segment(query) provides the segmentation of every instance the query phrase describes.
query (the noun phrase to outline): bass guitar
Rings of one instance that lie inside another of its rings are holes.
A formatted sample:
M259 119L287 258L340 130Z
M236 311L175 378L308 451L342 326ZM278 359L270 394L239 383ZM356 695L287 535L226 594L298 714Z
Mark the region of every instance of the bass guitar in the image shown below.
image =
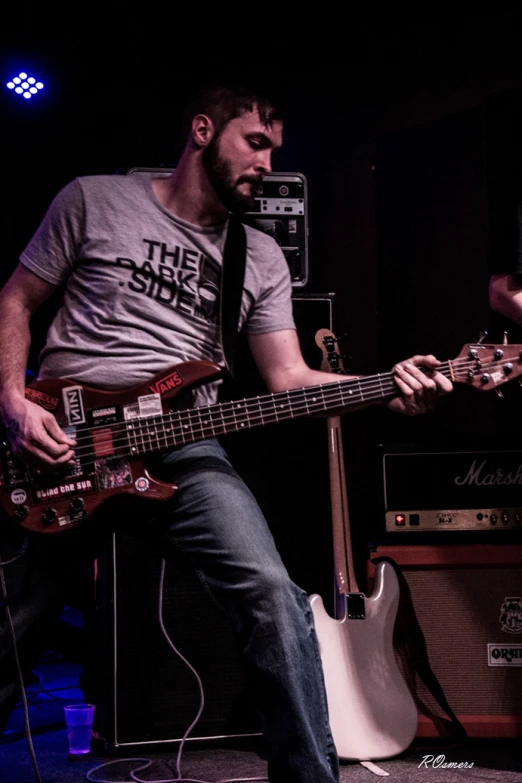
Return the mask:
M399 599L399 584L393 567L383 562L376 567L374 591L368 597L359 590L356 580L352 548L342 438L341 422L339 416L328 416L327 423L335 585L334 619L327 613L322 598L318 594L309 596L319 643L326 688L331 730L340 759L363 761L393 757L407 749L415 736L418 716L416 705L395 660L393 645L393 634ZM316 334L316 343L324 352L323 368L343 372L342 356L336 351L336 337L324 328Z
M106 391L78 384L68 379L45 379L30 384L26 389L26 398L54 413L61 428L76 439L75 466L67 472L49 474L28 467L17 459L5 438L0 446L0 505L8 515L27 530L57 535L83 524L108 498L125 493L148 500L163 501L172 498L178 488L154 477L147 464L147 456L203 439L284 420L359 407L391 398L398 393L392 372L366 376L359 379L344 379L316 386L289 390L202 407L180 409L185 392L222 376L222 367L209 361L192 361L179 364L151 378L146 384L118 391ZM522 373L522 345L501 346L477 344L464 346L458 357L442 364L439 370L452 380L484 390L493 389Z

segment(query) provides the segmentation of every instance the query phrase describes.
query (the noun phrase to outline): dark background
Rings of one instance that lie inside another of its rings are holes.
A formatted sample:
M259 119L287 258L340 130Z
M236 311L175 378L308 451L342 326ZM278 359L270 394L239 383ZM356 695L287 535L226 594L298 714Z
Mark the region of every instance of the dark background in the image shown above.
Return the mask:
M209 75L245 75L280 90L286 103L285 145L274 161L274 170L303 172L308 179L311 281L307 291L337 293L336 330L350 359L346 368L358 373L386 370L396 361L416 353L433 353L443 359L456 357L464 343L477 339L483 329L498 343L507 325L490 312L487 294L490 271L512 265L514 249L512 213L519 182L522 91L522 14L513 12L354 12L325 8L284 12L263 7L233 10L184 9L151 3L140 12L115 1L49 13L41 4L25 3L4 22L1 61L3 84L22 68L41 77L47 91L27 103L3 88L1 94L4 192L2 281L6 279L56 191L77 175L114 172L125 165L174 165L180 150L177 130L184 99L197 79ZM378 538L382 519L377 502L379 479L375 458L377 444L396 442L451 447L460 443L519 442L520 396L516 382L506 390L506 400L460 387L427 416L407 419L377 406L345 417L343 427L355 546L363 564L367 540ZM273 520L285 505L273 501L283 479L287 505L310 492L311 456L305 477L293 445L306 436L300 430L293 441L277 439L273 465L249 466ZM323 566L312 560L313 536L328 524L329 509L323 493L306 525L278 539L291 570L309 592L323 588L328 540L320 550Z

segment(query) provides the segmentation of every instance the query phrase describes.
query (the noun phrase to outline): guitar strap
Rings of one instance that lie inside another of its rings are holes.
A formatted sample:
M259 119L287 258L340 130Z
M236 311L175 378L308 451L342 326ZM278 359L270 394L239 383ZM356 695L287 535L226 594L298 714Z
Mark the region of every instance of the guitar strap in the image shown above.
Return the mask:
M373 563L387 562L394 568L400 585L400 597L393 638L394 646L402 661L406 680L419 712L431 719L442 737L455 741L461 741L467 738L467 732L450 707L441 685L431 667L428 656L425 638L416 615L409 586L399 566L392 558L386 556L374 559ZM448 717L442 717L429 708L418 694L416 674L419 677Z
M220 333L226 367L231 378L234 378L238 330L246 262L246 233L243 223L235 216L230 214L223 254L223 265L220 304Z

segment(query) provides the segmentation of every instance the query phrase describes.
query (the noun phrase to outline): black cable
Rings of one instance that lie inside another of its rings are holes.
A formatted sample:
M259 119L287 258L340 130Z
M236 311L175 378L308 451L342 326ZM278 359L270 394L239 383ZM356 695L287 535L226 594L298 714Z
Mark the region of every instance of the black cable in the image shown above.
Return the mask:
M12 564L25 554L28 546L29 540L28 536L26 535L19 551L14 557L6 561L0 561L0 567Z
M32 739L29 718L28 705L25 690L22 671L17 647L15 630L8 602L7 589L5 577L4 566L13 562L23 555L27 548L28 540L26 537L19 552L13 559L4 562L0 560L0 582L5 611L13 645L13 649L19 682L24 709L24 717L26 733L35 775L38 783L43 783L39 771Z

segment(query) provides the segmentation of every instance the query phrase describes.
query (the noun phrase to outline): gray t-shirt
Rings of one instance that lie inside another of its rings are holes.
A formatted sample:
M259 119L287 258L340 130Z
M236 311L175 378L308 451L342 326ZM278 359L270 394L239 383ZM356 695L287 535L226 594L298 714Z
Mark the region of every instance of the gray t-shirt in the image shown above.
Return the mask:
M132 174L79 177L59 191L38 229L19 259L27 268L51 284L66 285L62 303L50 327L40 358L39 378L68 377L77 382L106 389L120 389L138 384L182 361L204 359L224 364L219 331L221 268L227 222L208 228L192 225L172 215L155 197L149 172ZM295 328L292 312L290 274L284 255L274 239L246 225L247 255L240 321L251 335ZM217 385L209 384L197 392L195 404L202 405L216 401Z

